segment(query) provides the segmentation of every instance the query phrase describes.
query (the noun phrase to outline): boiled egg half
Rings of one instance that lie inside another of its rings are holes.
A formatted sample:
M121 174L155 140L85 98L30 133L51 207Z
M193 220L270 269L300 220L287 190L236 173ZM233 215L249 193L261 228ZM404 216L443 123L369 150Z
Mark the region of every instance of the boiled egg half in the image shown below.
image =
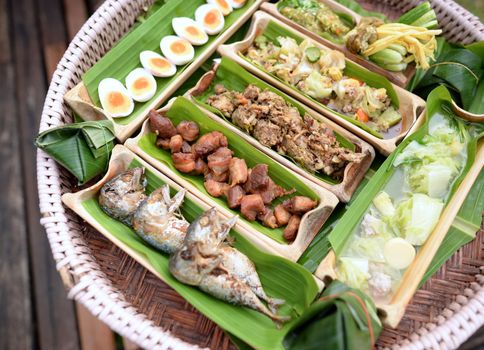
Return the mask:
M130 95L135 101L140 102L145 102L149 100L153 97L156 92L157 84L153 76L149 72L142 68L136 68L127 75L126 80L126 86L128 91Z
M194 49L190 42L177 36L171 35L163 38L160 43L160 48L163 54L166 58L172 62L177 65L183 65L191 61L194 57Z
M224 24L224 18L222 13L219 8L214 5L208 4L204 4L198 8L195 12L195 19L203 28L208 35L213 35L217 34L223 30Z
M224 16L226 16L232 12L233 10L231 4L226 0L207 0L207 3L216 6L221 11Z
M232 8L237 9L243 7L246 2L246 0L227 0L232 7Z
M201 25L192 19L185 17L178 17L172 19L172 26L176 34L180 37L187 40L193 45L201 45L205 44L208 40L208 36Z
M105 78L99 83L98 90L99 98L103 109L111 118L124 117L129 116L133 111L134 107L134 103L126 88L121 82L113 78Z
M144 69L151 73L153 76L160 77L169 77L173 76L176 72L176 66L168 60L159 54L153 51L144 51L140 53L140 61Z

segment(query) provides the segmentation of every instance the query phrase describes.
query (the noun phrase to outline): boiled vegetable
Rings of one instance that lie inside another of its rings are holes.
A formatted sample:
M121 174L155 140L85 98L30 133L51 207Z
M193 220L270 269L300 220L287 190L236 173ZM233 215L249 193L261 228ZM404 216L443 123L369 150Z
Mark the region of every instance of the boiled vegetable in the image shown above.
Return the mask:
M411 264L415 257L416 253L415 249L407 240L397 237L391 239L385 243L384 250L384 254L386 262L392 267L396 269L405 269Z
M411 196L411 198L401 202L396 209L396 215L393 221L401 236L410 243L418 246L424 243L437 223L443 208L443 202L420 193L416 193Z
M400 23L388 23L377 27L376 30L378 38L375 42L371 43L367 49L363 51L363 55L369 57L386 49L390 50L385 56L387 59L386 63L395 64L399 62L387 62L391 56L388 53L392 51L397 52L388 48L395 44L404 46L410 55L408 55L404 58L403 62L407 63L415 61L417 67L422 67L422 69L426 69L430 68L429 59L433 59L434 52L437 47L437 42L434 37L441 34L441 30L429 30L423 27L418 27ZM381 59L381 54L377 58Z
M395 208L390 197L386 192L382 191L373 199L373 203L378 210L381 214L382 216L387 217L392 217L395 213Z
M360 289L364 289L370 276L369 273L369 263L368 259L363 258L349 257L340 257L337 269L339 278L344 281L350 286L354 288Z

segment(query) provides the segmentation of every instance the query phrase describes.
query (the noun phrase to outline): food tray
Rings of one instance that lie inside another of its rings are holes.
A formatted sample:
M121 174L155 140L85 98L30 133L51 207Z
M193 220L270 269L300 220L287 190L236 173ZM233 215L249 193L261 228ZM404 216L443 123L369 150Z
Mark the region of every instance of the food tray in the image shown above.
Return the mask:
M167 184L173 190L178 192L183 188L168 177L145 162L123 146L117 145L113 151L108 170L105 176L95 184L90 187L76 193L67 193L62 196L62 201L108 239L156 276L176 290L181 295L194 306L229 332L248 341L258 338L259 341L255 340L254 345L261 343L260 338L264 339L268 331L277 330L278 326L265 317L260 317L258 312L229 304L212 297L197 289L179 282L168 272L169 257L148 245L131 230L119 222L108 217L102 211L97 202L100 189L104 184L115 176L129 169L133 166L140 166L144 168L149 187L151 181L153 190L162 184ZM265 263L266 275L272 273L273 269L287 268L286 273L298 277L292 283L300 282L298 286L291 286L284 289L286 292L298 289L300 293L296 294L296 304L292 305L299 310L303 307L307 307L311 300L325 285L302 267L294 263L288 266L285 259L277 258ZM196 216L200 212L210 209L209 205L190 193L187 193L180 209L188 215ZM237 223L230 233L235 244L241 243L241 248L245 247L247 255L254 253L255 259L260 254L255 247L244 242L240 242L241 226ZM239 322L242 320L254 320L254 328L240 332ZM286 279L282 273L277 278L280 286ZM225 320L225 313L233 313L231 321ZM231 218L218 211L218 215L226 219ZM306 293L312 297L306 298ZM258 261L252 259L256 265Z
M300 92L291 86L287 85L277 78L261 69L241 56L252 44L258 34L261 34L271 21L286 29L297 36L304 38L304 34L301 34L291 27L266 13L262 11L258 11L254 14L252 24L244 40L233 44L220 46L218 50L221 55L228 57L233 60L252 73L260 77L272 85L292 96L311 108L324 115L342 126L371 144L381 153L385 155L389 154L395 149L397 144L406 134L413 124L423 113L425 102L419 97L395 85L393 87L397 95L400 102L400 111L402 114L402 127L398 134L392 138L384 139L379 138L373 135L352 123L342 118L315 100ZM323 49L329 49L325 45L318 43L314 44Z
M311 242L338 203L336 196L327 190L314 185L313 183L300 177L299 180L315 193L319 198L320 204L314 209L306 213L302 218L298 233L294 242L290 243L277 242L272 238L261 233L254 229L249 222L243 219L239 219L240 232L252 242L261 249L286 258L292 261L296 261ZM149 120L144 122L141 132L135 138L131 138L126 141L125 146L180 184L180 185L212 206L217 207L224 215L231 216L238 212L233 211L212 197L203 189L203 192L195 186L194 182L174 169L168 164L161 161L158 155L148 151L143 139L148 136L151 132L149 124ZM171 99L166 106L159 110L160 114L165 115L179 99L183 99L183 97ZM260 151L254 148L254 153L258 154L255 159L264 159L269 160L271 159ZM230 139L229 133L238 136L221 125L219 130ZM295 179L299 178L289 168L286 173ZM229 148L235 151L238 148L229 141ZM272 168L278 164L269 164L269 175ZM184 118L190 120L190 116L185 113ZM239 144L249 144L241 139ZM162 150L157 150L158 154L167 152ZM247 160L249 166L251 160Z
M122 122L118 123L117 118L113 118L105 113L103 109L93 103L83 82L79 83L65 94L65 100L75 112L85 120L91 120L108 119L113 121L114 131L116 138L122 143L138 129L145 119L149 111L162 105L215 51L219 45L223 43L229 38L245 23L264 0L254 0L252 4L247 3L243 9L243 13L235 20L233 24L216 36L215 40L202 46L203 50L200 54L196 55L193 61L184 66L180 66L176 69L183 71L174 79L154 98L142 104L142 109L138 116L126 124ZM182 13L177 13L177 15L185 15Z
M359 55L353 53L348 50L345 45L335 43L322 37L299 24L289 19L280 13L277 3L263 3L261 9L288 25L294 28L314 40L330 48L344 52L345 56L351 60L369 69L386 77L395 84L401 87L405 87L415 73L415 65L411 64L403 72L392 72L385 69ZM361 16L353 11L332 0L322 0L320 1L337 13L342 13L347 15L352 18L354 23L357 24L360 22Z
M456 192L442 213L440 219L434 229L425 242L420 248L415 259L405 272L397 290L389 303L377 303L377 307L384 323L393 328L397 327L403 315L408 304L412 298L435 254L443 241L463 203L477 178L482 170L484 162L484 140L481 140L478 144L475 160ZM332 279L336 278L336 255L331 251L328 255L321 263L316 270L315 275L327 283Z
M121 335L128 338L142 347L152 349L187 349L205 347L216 349L233 349L229 339L216 325L194 309L171 288L136 262L62 204L60 198L62 194L76 190L75 179L40 149L37 155L37 174L42 224L45 228L59 272L68 292L69 297L84 305L87 309ZM382 348L398 348L417 349L456 348L477 330L484 322L484 230L480 230L475 240L459 250L415 295L407 310L404 318L396 330L385 329L376 346ZM45 103L40 124L40 131L73 122L72 112L63 102L63 95L78 83L82 74L90 67L130 29L137 16L143 12L143 8L152 4L152 0L107 0L86 23L73 40L54 73ZM436 10L447 38L454 42L466 43L484 39L484 27L477 18L451 0L433 0L432 4ZM400 1L388 0L377 3L366 1L366 5L377 6L379 10L395 15L401 13L414 5L414 1Z
M274 159L280 163L305 177L316 184L327 189L333 193L343 202L348 202L368 170L375 156L375 152L371 146L335 123L308 108L304 108L306 112L317 120L321 121L331 129L347 139L357 147L361 153L366 154L365 158L358 164L350 163L345 169L342 181L337 184L332 184L325 182L303 169L298 165L269 148L264 146L254 138L227 121L207 109L203 109L210 118L225 126ZM199 81L196 86L188 91L186 94L194 100L201 94L206 91L214 79L216 74L217 66L205 74ZM284 93L279 92L282 96Z

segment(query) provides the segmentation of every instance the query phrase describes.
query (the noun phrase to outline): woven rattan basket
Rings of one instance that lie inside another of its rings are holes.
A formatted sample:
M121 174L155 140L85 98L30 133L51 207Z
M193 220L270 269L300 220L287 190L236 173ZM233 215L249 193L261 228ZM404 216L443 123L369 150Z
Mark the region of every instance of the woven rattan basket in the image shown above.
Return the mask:
M41 221L46 230L57 266L68 291L68 295L88 308L91 312L117 332L143 347L150 349L187 348L208 347L214 349L225 349L234 347L221 329L190 306L175 292L161 281L153 276L105 238L87 225L77 216L61 205L61 194L76 190L73 178L44 153L39 150L37 160L37 171L40 202ZM476 239L456 253L437 274L418 291L398 329L394 330L385 330L379 341L380 347L403 347L411 349L438 348L456 348L484 323L484 233L481 229ZM54 75L46 98L39 131L72 122L71 112L63 102L63 95L79 82L83 73L90 67L128 31L137 17L153 0L110 0L105 2L81 29L62 58ZM437 13L446 37L453 42L467 43L484 40L484 27L477 18L450 0L434 0L432 4ZM419 1L390 0L378 2L378 8L393 17L415 5Z

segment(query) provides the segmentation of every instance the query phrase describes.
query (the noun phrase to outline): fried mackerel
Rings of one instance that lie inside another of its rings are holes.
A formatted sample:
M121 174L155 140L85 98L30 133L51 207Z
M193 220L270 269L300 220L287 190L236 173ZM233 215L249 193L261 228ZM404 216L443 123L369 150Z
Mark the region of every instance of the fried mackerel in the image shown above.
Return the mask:
M185 238L189 224L182 216L179 212L179 208L183 202L186 191L182 188L172 199L170 196L170 189L168 185L165 185L160 188L152 192L138 207L133 216L132 226L138 235L144 240L153 246L166 253L171 254L180 249Z
M208 194L214 197L225 197L230 209L239 209L242 215L249 221L259 220L265 227L276 228L289 225L284 231L284 237L291 241L295 239L302 216L317 206L317 202L305 197L307 201L298 201L294 207L298 207L299 203L309 204L295 213L289 210L287 219L283 216L282 207L277 210L278 218L275 209L271 207L274 200L294 193L294 189L286 189L278 185L270 178L268 166L264 164L258 164L252 168L248 167L245 160L235 157L229 146L226 136L217 131L209 132L199 136L199 128L197 124L191 121L181 121L175 128L170 119L152 110L150 114L150 121L151 129L158 135L157 146L171 152L174 166L178 171L192 175L204 175L204 186ZM252 89L253 99L258 91ZM299 220L292 218L293 214L297 216Z
M350 162L359 163L364 158L364 154L352 151L340 145L332 130L308 115L302 118L297 108L288 105L282 97L268 90L262 90L253 85L249 85L242 93L228 90L220 84L215 87L215 95L210 96L207 101L210 105L219 110L236 125L247 132L264 145L275 150L279 153L289 157L311 172L321 172L334 178L341 178L345 168Z
M131 226L133 215L142 201L146 198L145 189L147 182L144 175L144 168L137 167L121 173L104 184L100 191L99 199L99 203L103 211L111 217L124 223L125 224Z
M288 317L276 315L276 308L283 304L283 300L275 299L268 297L263 288L254 265L250 259L242 253L224 242L232 226L236 223L237 216L225 222L221 222L214 208L204 213L190 224L186 238L181 249L171 256L169 266L170 273L182 283L199 287L203 291L225 301L238 305L246 306L262 313L277 322L289 321Z

